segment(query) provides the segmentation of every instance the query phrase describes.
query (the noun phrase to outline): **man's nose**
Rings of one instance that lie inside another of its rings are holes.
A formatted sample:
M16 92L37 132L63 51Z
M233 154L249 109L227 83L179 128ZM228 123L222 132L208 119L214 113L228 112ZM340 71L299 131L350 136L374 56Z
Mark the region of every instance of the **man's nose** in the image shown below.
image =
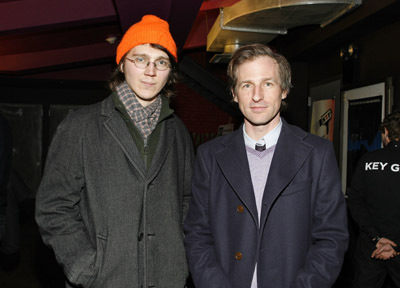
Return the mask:
M156 70L155 63L153 62L149 62L145 70L145 74L151 76L155 76L156 74Z
M260 101L264 99L264 91L261 86L256 86L254 90L252 99L255 103L256 102Z

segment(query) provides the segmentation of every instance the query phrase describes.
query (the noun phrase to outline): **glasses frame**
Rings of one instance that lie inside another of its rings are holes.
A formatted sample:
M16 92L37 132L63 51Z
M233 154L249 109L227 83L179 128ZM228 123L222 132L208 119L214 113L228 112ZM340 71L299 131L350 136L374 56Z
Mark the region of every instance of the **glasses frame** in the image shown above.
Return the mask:
M146 67L139 67L135 60L127 57L124 58L129 61L135 65L138 69L146 69L150 64L151 63L153 64L156 70L161 71L165 71L170 68L172 68L172 67L171 63L168 64L165 69L159 69L159 68L156 63L156 61L158 61L161 59L158 59L154 61L149 61L147 57L145 57L138 55L133 55L133 57L140 57L147 58L147 62L145 66Z

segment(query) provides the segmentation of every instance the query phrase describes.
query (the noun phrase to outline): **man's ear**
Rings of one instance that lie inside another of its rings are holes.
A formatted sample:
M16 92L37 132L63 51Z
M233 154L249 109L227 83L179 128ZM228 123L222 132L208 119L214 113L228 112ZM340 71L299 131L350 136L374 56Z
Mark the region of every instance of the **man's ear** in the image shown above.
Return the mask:
M231 89L231 92L233 99L234 102L238 102L237 97L237 96L234 91L234 89Z
M388 131L386 127L384 127L384 135L389 141L389 135Z
M286 98L288 93L286 89L285 91L282 91L281 99L285 99Z
M384 126L384 131L383 131L381 136L383 145L386 146L390 141L387 128L385 127Z
M123 73L124 73L123 68L124 63L121 63L119 67L120 72Z

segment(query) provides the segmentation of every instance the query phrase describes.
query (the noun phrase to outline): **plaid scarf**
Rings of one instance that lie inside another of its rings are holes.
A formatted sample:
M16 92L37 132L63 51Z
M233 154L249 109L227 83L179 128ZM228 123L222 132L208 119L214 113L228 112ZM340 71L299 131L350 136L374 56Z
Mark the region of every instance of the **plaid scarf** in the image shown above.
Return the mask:
M123 104L128 114L132 120L134 124L142 135L144 139L144 142L146 145L148 136L152 133L156 126L160 115L161 107L161 97L157 97L157 99L151 104L145 107L140 104L135 94L126 82L124 82L115 89L119 98Z

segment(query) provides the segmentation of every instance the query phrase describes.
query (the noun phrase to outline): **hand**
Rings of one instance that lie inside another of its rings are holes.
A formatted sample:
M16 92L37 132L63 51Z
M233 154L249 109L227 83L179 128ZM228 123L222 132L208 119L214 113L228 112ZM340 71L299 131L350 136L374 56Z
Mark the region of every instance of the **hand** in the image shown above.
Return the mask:
M380 239L376 245L377 248L375 249L371 255L371 257L376 259L383 260L388 260L400 254L392 248L398 245L389 239L383 237L383 238Z
M391 245L392 247L396 247L397 245L396 243L387 238L384 237L380 238L381 239L377 242L376 247L379 248L379 247L384 245L387 244Z

